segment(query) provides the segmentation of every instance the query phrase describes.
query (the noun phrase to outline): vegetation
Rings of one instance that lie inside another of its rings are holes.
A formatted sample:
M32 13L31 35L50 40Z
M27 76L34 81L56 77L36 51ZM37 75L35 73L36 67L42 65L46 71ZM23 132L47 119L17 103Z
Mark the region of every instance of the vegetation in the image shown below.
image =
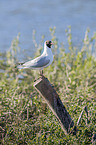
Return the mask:
M62 42L58 47L58 40L55 35L55 28L50 28L50 32L51 34L52 40L55 44L53 49L54 59L53 63L49 67L44 69L44 73L45 75L55 87L55 88L59 95L67 110L76 124L80 114L84 106L87 105L88 111L88 118L89 122L87 124L86 120L87 118L85 114L83 114L80 124L77 126L79 130L75 136L71 135L65 135L52 112L41 97L33 87L34 80L39 77L39 72L34 70L27 69L23 70L19 70L14 66L18 61L17 57L19 46L19 36L16 37L12 42L11 46L10 51L6 52L6 54L0 54L0 140L2 145L9 145L18 144L27 145L25 144L32 145L52 145L50 144L59 145L81 145L96 144L92 137L96 130L95 126L96 116L96 57L95 59L96 51L96 34L95 32L91 38L89 38L89 30L86 31L84 40L83 41L82 48L76 48L72 43L72 39L71 28L69 27L66 31L67 36L68 40L68 50L66 53L66 48ZM35 40L35 33L33 39L36 48L39 47L39 53L36 53L36 56L40 54L42 47L41 45L38 46ZM44 37L42 37L42 45L44 41Z

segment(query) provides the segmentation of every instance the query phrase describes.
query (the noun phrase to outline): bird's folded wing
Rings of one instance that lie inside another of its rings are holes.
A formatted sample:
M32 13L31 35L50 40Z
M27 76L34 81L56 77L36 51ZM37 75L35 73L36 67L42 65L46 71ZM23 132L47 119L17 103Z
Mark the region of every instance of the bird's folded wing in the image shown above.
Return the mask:
M39 57L34 59L34 60L29 61L23 64L24 67L31 67L35 68L42 67L46 66L50 61L50 59L48 57L44 56L43 57Z

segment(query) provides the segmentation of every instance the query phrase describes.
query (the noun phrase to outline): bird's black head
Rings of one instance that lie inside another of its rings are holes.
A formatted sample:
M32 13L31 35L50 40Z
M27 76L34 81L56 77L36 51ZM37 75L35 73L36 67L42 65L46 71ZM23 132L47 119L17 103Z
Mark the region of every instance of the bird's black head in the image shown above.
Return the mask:
M50 47L54 44L50 41L48 40L44 43L46 43L47 47L52 48Z

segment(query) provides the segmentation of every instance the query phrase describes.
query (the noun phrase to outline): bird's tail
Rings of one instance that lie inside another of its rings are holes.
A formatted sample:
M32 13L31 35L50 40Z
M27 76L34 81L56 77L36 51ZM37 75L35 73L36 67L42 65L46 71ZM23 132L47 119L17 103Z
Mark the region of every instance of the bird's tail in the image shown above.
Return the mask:
M20 69L24 69L23 65L18 65L17 68Z
M17 63L16 66L16 68L20 69L29 68L23 65L25 63Z

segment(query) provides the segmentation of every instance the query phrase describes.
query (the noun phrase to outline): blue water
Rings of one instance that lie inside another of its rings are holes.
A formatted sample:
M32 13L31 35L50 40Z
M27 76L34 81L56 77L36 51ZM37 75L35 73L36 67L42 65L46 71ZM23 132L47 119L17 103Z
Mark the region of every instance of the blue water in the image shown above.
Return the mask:
M50 39L51 39L50 35L49 28L52 27L56 26L56 35L58 39L59 43L62 42L67 43L65 32L65 28L66 29L68 25L71 25L74 45L79 45L84 37L84 34L87 28L89 27L91 31L90 36L95 30L96 32L96 0L0 0L0 51L3 52L9 49L12 41L14 37L16 37L19 31L21 33L20 38L20 45L21 49L26 51L27 55L33 55L33 54L36 50L34 49L34 45L32 41L32 33L35 28L36 32L36 38L38 45L40 42L42 34L43 35L45 35L45 40Z

